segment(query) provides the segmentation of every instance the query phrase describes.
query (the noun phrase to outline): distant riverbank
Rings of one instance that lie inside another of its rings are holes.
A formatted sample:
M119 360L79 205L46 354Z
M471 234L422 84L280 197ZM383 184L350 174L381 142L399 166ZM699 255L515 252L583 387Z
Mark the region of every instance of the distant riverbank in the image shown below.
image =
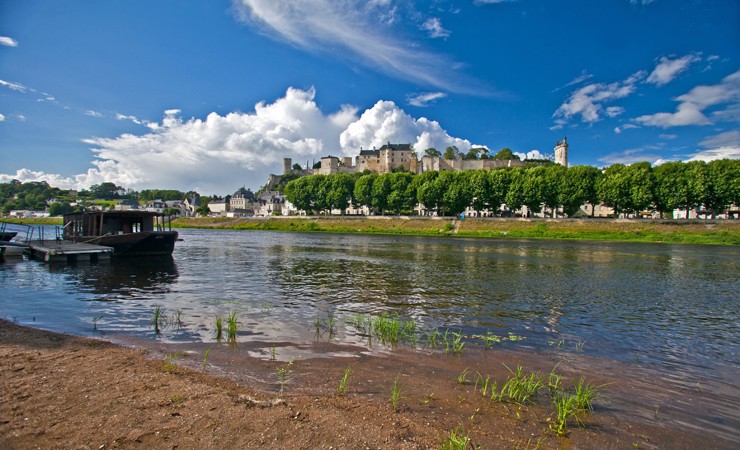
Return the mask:
M423 235L499 238L554 239L653 242L695 244L740 245L740 221L720 220L656 220L604 219L501 219L497 218L481 219L426 218L389 216L367 217L281 217L236 219L232 218L179 218L173 221L173 227L184 228L207 228L275 231Z

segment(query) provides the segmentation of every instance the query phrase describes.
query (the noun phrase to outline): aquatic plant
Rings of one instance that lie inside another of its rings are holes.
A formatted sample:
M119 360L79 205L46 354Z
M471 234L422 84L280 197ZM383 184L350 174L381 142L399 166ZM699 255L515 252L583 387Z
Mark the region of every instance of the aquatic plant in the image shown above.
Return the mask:
M550 395L554 397L554 396L558 395L561 391L561 381L562 375L555 373L557 366L557 364L552 370L549 375L548 380L548 388L550 392Z
M276 348L275 346L271 346L270 349L271 360L274 361L276 360Z
M216 338L219 343L223 338L223 318L220 316L216 316L215 320L216 332Z
M467 449L470 439L465 432L458 429L452 429L449 433L445 440L444 444L439 448L442 450L463 450Z
M164 317L164 313L162 309L159 305L155 305L154 311L152 319L152 325L154 326L155 334L159 335L161 331L159 326L164 323L165 318Z
M466 384L470 381L467 378L467 373L468 375L469 371L466 367L461 374L459 374L457 378L457 383L463 385L461 384Z
M341 396L346 394L348 383L349 376L351 372L351 366L348 365L345 369L344 372L343 376L340 381L339 385L337 389L337 395Z
M578 341L575 346L576 351L578 352L582 352L585 344L585 341Z
M283 395L284 388L287 378L291 371L292 364L293 364L292 358L287 365L279 367L275 369L280 381L280 390L279 395Z
M437 340L440 335L440 334L439 330L435 328L428 334L427 335L427 346L431 348L435 348L439 345Z
M398 412L399 403L401 398L402 392L398 377L397 376L394 381L391 390L390 398L392 407L394 411Z
M567 432L567 422L570 417L574 417L577 421L576 412L576 399L574 395L562 393L553 398L553 403L556 409L555 415L555 419L550 422L549 428L558 435L563 437Z
M210 347L205 351L204 355L203 364L204 369L206 369L207 365L207 362L208 356L210 352L211 348Z
M174 352L174 353L166 355L164 361L163 359L163 364L162 368L164 372L168 373L172 373L176 372L177 368L177 360L179 356L178 352Z
M522 366L518 365L516 371L512 371L506 366L505 366L512 374L503 385L498 400L503 401L524 404L530 402L542 386L542 380L540 374L530 373L528 377L523 375L523 370Z
M93 324L93 329L96 330L97 330L97 323L103 318L102 314L101 316L94 317L92 320Z
M227 326L228 340L232 343L236 341L237 335L238 326L237 319L237 312L230 312L227 317Z
M171 321L177 329L178 329L182 328L183 324L182 319L182 311L183 310L177 309L175 313L172 316Z
M580 378L578 383L575 385L574 390L575 405L578 410L591 412L593 409L593 402L596 398L599 387L595 387L585 382L584 378Z
M483 377L483 376L480 372L476 371L475 386L475 390L478 391L478 384L480 383L481 387L480 392L482 397L487 397L490 383L490 376Z

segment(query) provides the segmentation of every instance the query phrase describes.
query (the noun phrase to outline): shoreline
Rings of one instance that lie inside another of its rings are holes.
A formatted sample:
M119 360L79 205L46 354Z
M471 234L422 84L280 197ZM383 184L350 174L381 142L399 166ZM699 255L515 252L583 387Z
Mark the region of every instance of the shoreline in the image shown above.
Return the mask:
M640 379L638 368L568 353L565 359L527 349L472 351L458 357L433 352L394 350L370 355L356 347L320 342L311 344L330 357L303 359L291 363L252 356L249 343L226 345L126 342L126 346L24 327L0 319L0 372L3 397L0 401L0 448L67 448L73 446L96 448L329 448L439 448L455 429L483 448L709 448L732 448L736 442L715 437L710 444L705 438L710 433L670 409L671 398L654 408L646 398L639 407L629 403L642 392L651 392L662 381ZM488 401L478 394L477 372L489 374L500 383L507 375L506 368L519 365L546 375L555 363L567 384L584 375L594 384L606 386L592 413L581 415L581 425L569 424L567 436L558 436L548 428L554 416L548 403L521 405ZM399 381L402 391L397 412L390 406L389 393L394 380ZM348 365L352 370L346 395L336 395L337 385ZM287 379L281 384L275 369L289 367ZM708 396L697 407L709 407L715 399ZM454 379L467 369L469 378L461 383ZM276 344L279 352L292 343ZM623 379L628 371L634 378ZM353 357L338 357L339 352Z
M470 218L399 216L274 216L267 218L215 218L211 217L175 218L172 222L173 228L222 229L258 231L307 232L428 236L448 236L497 239L543 239L547 240L624 242L740 246L740 220L714 219L619 219L597 218L570 219L530 218ZM40 219L3 219L9 223L33 225L61 225L61 219L56 218Z
M730 220L669 220L647 219L557 219L475 218L460 219L435 217L427 218L408 216L355 216L307 217L278 216L267 218L178 218L173 221L173 227L184 228L247 230L256 231L317 232L334 233L433 236L450 236L476 238L569 240L688 244L715 245L740 245L740 221Z

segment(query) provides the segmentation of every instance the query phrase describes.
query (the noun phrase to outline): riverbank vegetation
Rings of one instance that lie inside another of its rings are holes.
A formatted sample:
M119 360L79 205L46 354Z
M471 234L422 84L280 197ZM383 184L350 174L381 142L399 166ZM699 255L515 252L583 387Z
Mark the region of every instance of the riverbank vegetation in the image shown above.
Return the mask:
M237 219L221 218L180 218L173 221L173 226L181 228L202 228L277 231L415 235L476 237L489 238L594 240L699 244L740 245L740 222L729 220L695 220L589 219L472 219L397 217L356 217L282 217Z
M419 204L439 216L456 216L471 208L479 214L500 215L513 212L525 206L533 213L547 213L550 217L583 215L580 207L589 204L592 212L599 203L613 209L615 217L656 213L666 217L677 209L690 210L701 207L709 216L725 213L730 206L740 204L740 160L718 160L708 163L700 161L666 163L653 168L648 162L626 165L614 164L603 171L593 166L565 166L549 164L476 171L430 171L415 175L409 172L317 175L305 176L289 182L285 187L286 198L300 210L313 214L336 210L345 211L349 206L366 207L374 214L412 214ZM505 203L506 211L499 210Z

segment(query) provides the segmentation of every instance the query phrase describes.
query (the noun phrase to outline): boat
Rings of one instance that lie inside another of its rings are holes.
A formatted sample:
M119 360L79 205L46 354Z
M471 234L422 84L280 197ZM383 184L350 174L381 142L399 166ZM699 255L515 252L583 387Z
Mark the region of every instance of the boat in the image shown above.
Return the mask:
M65 214L63 218L62 239L66 241L94 244L113 248L113 256L171 255L174 249L174 245L178 237L178 231L172 231L171 222L171 215L150 211L127 210L123 211L89 211Z
M4 222L0 222L0 256L7 257L21 257L28 248L28 242L30 238L32 230L30 226L23 224L19 224ZM9 229L14 227L17 229ZM24 233L21 235L18 233Z

